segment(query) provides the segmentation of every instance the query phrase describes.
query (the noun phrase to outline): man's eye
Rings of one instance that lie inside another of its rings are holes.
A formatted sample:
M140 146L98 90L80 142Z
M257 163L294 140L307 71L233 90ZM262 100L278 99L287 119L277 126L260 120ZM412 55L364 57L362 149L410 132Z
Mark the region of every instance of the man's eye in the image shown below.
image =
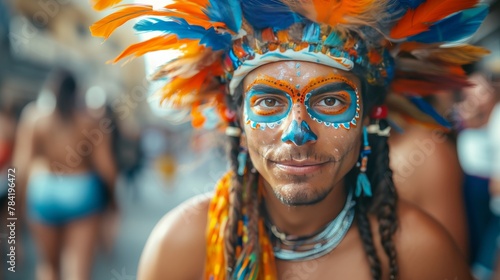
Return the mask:
M323 99L317 104L320 106L334 106L339 105L340 101L337 99L332 97L328 97Z
M339 92L334 96L330 95L328 96L318 96L316 100L311 100L312 104L314 104L313 109L322 114L331 115L336 115L344 113L348 109L351 104L349 95L340 93Z
M266 108L270 108L275 107L281 105L281 103L277 100L273 98L263 98L265 99L258 100L255 105L258 106L260 106Z

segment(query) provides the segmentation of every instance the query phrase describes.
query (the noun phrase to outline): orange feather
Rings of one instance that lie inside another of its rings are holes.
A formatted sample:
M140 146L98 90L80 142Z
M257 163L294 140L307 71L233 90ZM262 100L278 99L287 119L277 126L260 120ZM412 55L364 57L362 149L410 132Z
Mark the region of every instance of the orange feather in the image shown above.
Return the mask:
M165 8L167 9L174 10L188 14L204 20L209 20L209 17L203 12L204 6L202 6L196 3L192 2L174 2L174 3L166 5Z
M121 2L123 0L92 0L93 4L93 9L100 11L112 6L113 6Z
M123 9L107 16L93 24L90 28L92 35L96 37L103 37L106 39L119 27L124 24L128 21L135 18L146 15L164 15L164 12L155 11L152 6L148 5L126 5Z
M107 16L92 25L90 28L92 35L96 37L103 37L106 39L119 27L132 19L143 16L153 16L176 17L184 18L189 24L198 25L202 26L207 29L211 27L225 27L225 24L221 22L212 23L207 20L198 18L185 13L180 13L175 11L163 10L153 10L153 7L149 5L122 5L123 9Z
M344 0L339 1L337 0L315 0L313 2L317 16L317 21L327 23L332 26L341 23L348 23L350 16L355 18L362 15L371 10L373 5L377 1L371 0L364 0L360 1Z
M304 0L300 1L292 0L282 0L282 2L286 4L296 11L304 15L313 21L319 23L325 23L331 26L335 26L339 24L355 25L358 24L371 25L377 21L377 18L381 16L381 13L385 7L387 1L375 0L359 0L355 1L351 0Z
M199 73L201 69L211 72L211 74L216 76L223 75L222 67L220 61L220 54L215 54L200 47L200 50L196 52L192 52L177 58L164 65L157 70L153 77L154 80L165 77L170 78L174 77L189 78Z
M394 39L400 39L415 35L425 31L434 23L454 13L471 8L477 4L479 0L462 0L458 1L454 0L428 0L415 9L409 9L406 13L391 30L390 37Z
M428 44L413 42L402 42L399 47L399 52L410 54L419 59L423 60L446 63L446 64L465 65L479 60L490 53L490 51L481 47L469 45L463 45L451 47L441 47L436 44Z
M174 35L170 35L166 36L161 36L155 37L145 41L131 45L113 60L113 63L115 63L127 56L133 55L136 57L143 55L147 53L166 49L169 45L178 41L177 37Z
M460 77L447 76L446 78L440 77L441 81L440 82L425 80L420 80L404 78L398 78L393 81L391 85L392 91L399 94L409 94L423 96L427 96L435 94L439 91L444 90L458 90L462 88L467 85L466 81Z
M430 50L427 56L427 60L440 61L447 63L462 65L469 64L479 60L486 55L490 54L490 51L484 48L476 46L468 45L461 46L446 48L437 48ZM418 51L416 55L418 57Z
M174 79L163 88L168 92L180 94L185 93L189 93L197 94L210 71L203 70L197 74L192 77L186 79L184 78L176 78Z

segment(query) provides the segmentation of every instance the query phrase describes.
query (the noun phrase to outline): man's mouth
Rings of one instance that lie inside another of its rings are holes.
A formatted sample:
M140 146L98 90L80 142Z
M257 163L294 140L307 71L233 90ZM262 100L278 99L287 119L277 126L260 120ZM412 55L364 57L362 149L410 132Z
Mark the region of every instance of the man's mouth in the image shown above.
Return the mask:
M281 170L286 173L293 175L303 175L319 171L319 170L325 166L329 162L321 161L309 160L290 160L273 162L277 168Z

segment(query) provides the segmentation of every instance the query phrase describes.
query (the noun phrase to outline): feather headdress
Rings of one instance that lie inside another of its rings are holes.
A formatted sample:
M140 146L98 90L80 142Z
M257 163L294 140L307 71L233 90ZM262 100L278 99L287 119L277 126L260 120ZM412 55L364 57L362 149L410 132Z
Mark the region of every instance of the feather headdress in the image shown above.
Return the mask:
M161 8L145 5L118 5L121 0L92 0L97 11L115 6L118 10L91 26L93 36L108 38L112 32L129 20L140 18L134 28L139 32L154 32L157 36L129 47L118 56L115 61L161 50L177 50L179 54L175 59L165 62L152 76L152 80L161 80L165 83L159 92L166 104L171 107L191 110L192 124L196 127L214 128L223 127L234 118L234 113L226 108L225 95L233 94L245 75L260 65L278 60L301 60L319 63L345 70L360 69L364 79L370 84L384 87L392 93L386 100L388 105L413 116L417 120L446 127L446 122L421 98L440 89L457 89L468 85L465 75L460 66L476 61L488 53L485 49L468 45L464 43L477 29L487 14L487 6L479 4L479 0L369 0L174 0ZM239 262L232 276L237 279L266 279L262 274L272 273L256 263L254 257L245 255L247 251L238 252ZM216 263L207 263L207 274L210 279L225 279L225 269ZM221 225L214 221L213 242L219 244L217 230ZM225 205L213 205L214 209L224 210ZM265 258L272 259L272 249Z
M467 85L465 74L457 67L476 61L489 52L464 43L477 29L487 14L487 7L476 0L457 1L451 0L294 0L173 0L170 4L155 9L150 5L118 5L121 0L92 0L97 11L114 6L119 9L91 26L93 36L107 38L119 27L129 20L141 18L134 28L139 32L156 32L158 36L128 47L113 61L140 56L151 52L163 50L179 50L179 56L159 67L153 76L153 80L166 80L159 93L166 104L175 108L192 108L192 125L210 127L224 126L234 115L226 109L224 95L233 93L246 74L259 65L277 60L310 60L349 71L356 65L363 69L366 80L372 84L387 86L392 93L412 97L432 94L438 89L455 89ZM204 112L217 112L216 116L204 116ZM415 105L415 111L424 107ZM213 106L216 110L207 110Z

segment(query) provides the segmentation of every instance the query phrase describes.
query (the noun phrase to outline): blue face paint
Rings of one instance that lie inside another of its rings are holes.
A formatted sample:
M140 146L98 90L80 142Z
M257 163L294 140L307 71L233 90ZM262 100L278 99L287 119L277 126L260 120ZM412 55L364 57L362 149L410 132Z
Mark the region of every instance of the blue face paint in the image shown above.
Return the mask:
M245 95L244 109L245 121L253 128L259 128L263 131L266 127L273 128L282 123L283 119L287 117L291 109L292 104L292 100L289 94L278 89L262 85L253 86Z
M329 127L337 128L342 127L348 129L352 126L356 126L360 111L359 96L355 84L345 77L338 75L330 75L328 76L315 78L301 89L301 85L297 83L294 87L289 83L275 78L266 76L256 79L253 84L249 86L245 95L244 110L245 123L250 125L254 130L258 128L263 130L267 127L272 128L282 124L283 120L289 116L291 111L292 105L298 106L303 103L310 118ZM296 123L297 129L303 131L310 131L308 124L304 122L300 127ZM300 141L292 141L293 136L283 136L283 139L291 141L295 143ZM300 135L289 130L285 135ZM312 139L316 137L312 131L310 136L303 136Z
M281 139L283 142L292 141L295 145L300 146L305 144L310 141L314 141L317 140L317 136L313 133L306 121L301 121L300 127L297 120L293 120L287 129L283 134Z
M343 127L350 130L351 125L356 125L359 117L360 106L359 103L359 96L355 89L348 84L339 81L339 82L326 85L308 92L305 97L305 106L308 113L311 118L319 123L336 128ZM331 105L326 103L335 102Z

